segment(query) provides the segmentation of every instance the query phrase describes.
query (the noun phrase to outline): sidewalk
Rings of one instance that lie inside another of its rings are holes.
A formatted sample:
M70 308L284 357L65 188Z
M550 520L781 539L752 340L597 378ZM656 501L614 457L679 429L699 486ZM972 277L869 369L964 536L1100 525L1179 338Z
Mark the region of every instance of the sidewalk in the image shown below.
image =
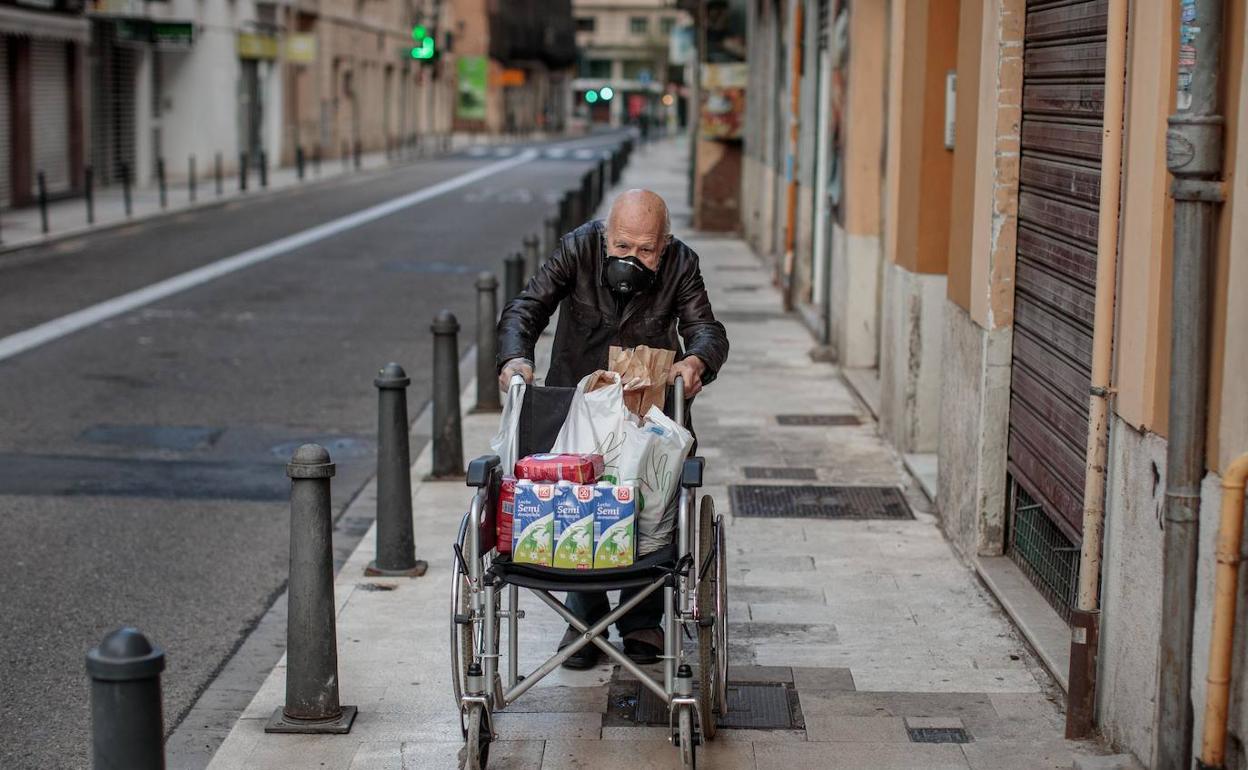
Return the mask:
M701 765L712 768L999 769L1070 768L1076 755L1099 753L1098 746L1064 741L1060 692L998 607L946 543L924 499L831 365L810 362L811 338L797 319L780 313L781 298L746 245L736 238L689 234L685 194L685 143L677 139L641 148L619 188L650 186L672 203L673 229L696 249L718 314L728 327L732 348L728 364L697 403L695 418L709 473L705 489L728 521L731 681L780 695L785 728L724 730L698 753ZM462 740L449 678L448 611L452 539L470 495L463 483L421 481L430 465L427 450L414 464L414 505L419 557L430 560L429 574L416 580L364 579L363 570L374 552L371 532L341 571L337 582L339 659L342 703L360 707L351 734L338 736L265 735L263 725L284 697L284 661L274 670L212 760L211 769L320 767L353 770L457 767ZM666 729L633 722L637 686L604 664L588 672L557 671L495 719L502 740L491 748L490 768L624 768L678 766ZM915 518L880 520L745 517L730 510L729 484L853 485L902 488ZM521 627L522 673L534 668L550 654L563 628L553 613L530 598ZM463 425L467 456L485 453L497 416L468 414ZM837 415L838 426L785 425L777 415ZM758 475L807 477L802 481L745 479L747 466ZM968 743L915 742L922 737L952 738L960 728ZM763 714L735 713L738 725ZM375 505L367 491L353 505Z

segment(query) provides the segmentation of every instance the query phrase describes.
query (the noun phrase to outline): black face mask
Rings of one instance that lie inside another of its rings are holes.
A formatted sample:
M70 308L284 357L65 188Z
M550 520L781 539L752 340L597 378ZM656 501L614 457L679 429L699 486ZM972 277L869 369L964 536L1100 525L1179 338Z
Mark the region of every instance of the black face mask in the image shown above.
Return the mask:
M657 274L645 266L636 257L615 257L607 256L606 279L611 290L619 294L626 296L643 293L651 288L657 280Z

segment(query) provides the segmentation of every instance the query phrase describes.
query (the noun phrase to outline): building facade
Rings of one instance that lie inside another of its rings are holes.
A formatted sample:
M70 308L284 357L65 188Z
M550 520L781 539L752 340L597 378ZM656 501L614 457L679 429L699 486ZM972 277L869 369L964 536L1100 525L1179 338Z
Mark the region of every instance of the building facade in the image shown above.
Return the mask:
M1248 29L1242 4L1092 0L1056 3L1033 0L763 0L751 4L749 109L743 166L741 227L846 377L878 414L880 430L901 451L939 508L947 534L983 576L1063 686L1088 701L1095 724L1115 747L1132 752L1146 766L1169 766L1171 755L1199 750L1209 664L1215 554L1222 475L1248 448L1248 397L1239 382L1248 374L1248 309L1234 300L1248 270L1248 192L1241 169L1248 165ZM1216 60L1217 119L1195 123L1222 126L1221 163L1196 204L1216 200L1205 262L1189 260L1197 239L1176 230L1174 210L1189 203L1167 167L1167 119L1191 109L1195 66ZM1248 679L1234 667L1227 767L1248 767L1241 747L1248 736ZM1209 285L1179 309L1171 298L1204 263ZM1179 533L1192 533L1198 546L1189 562L1166 544ZM1190 492L1175 486L1186 469L1171 458L1184 457L1199 470ZM1192 703L1196 741L1172 715ZM1195 577L1195 592L1174 591L1188 568ZM1248 643L1241 632L1234 642L1234 660L1243 661ZM1207 37L1221 36L1221 59L1210 59ZM1199 509L1190 518L1171 514L1185 499Z

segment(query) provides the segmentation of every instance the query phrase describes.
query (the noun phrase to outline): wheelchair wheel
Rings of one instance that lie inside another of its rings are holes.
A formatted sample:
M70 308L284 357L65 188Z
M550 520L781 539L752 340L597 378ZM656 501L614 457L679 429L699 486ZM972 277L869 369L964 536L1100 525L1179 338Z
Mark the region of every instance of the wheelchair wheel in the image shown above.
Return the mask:
M453 690L457 709L464 692L467 668L479 650L483 650L484 624L480 618L472 618L471 592L468 575L464 574L457 558L453 563L452 574L450 617L450 646ZM458 542L464 548L467 529L467 515L461 524ZM500 606L502 591L496 595L496 617ZM495 635L497 639L501 631L500 624L495 624ZM489 564L482 564L484 569Z
M715 613L717 681L716 704L718 715L725 716L729 710L727 697L729 660L728 655L728 588L726 560L727 556L725 526L722 514L715 517L716 564L713 573L715 581Z
M488 762L490 742L491 738L483 705L474 702L469 709L467 723L467 729L463 768L467 770L484 770Z
M679 747L682 768L689 770L696 768L696 740L694 736L692 708L685 706L680 708L678 716L678 730L677 739Z
M718 696L721 690L719 680L719 658L726 657L722 647L718 646L720 614L716 584L720 555L715 552L717 542L713 499L707 495L701 498L698 527L699 555L704 562L709 553L712 562L706 573L697 583L697 602L699 613L697 631L699 670L699 701L700 731L704 740L714 739L716 732L717 713L722 702ZM692 568L700 575L702 564L697 564Z

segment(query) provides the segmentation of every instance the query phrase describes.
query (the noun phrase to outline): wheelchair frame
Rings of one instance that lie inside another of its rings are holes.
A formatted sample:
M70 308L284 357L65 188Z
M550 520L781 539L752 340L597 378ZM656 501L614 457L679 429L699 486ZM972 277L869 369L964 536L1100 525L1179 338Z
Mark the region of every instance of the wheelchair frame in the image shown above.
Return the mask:
M688 458L684 463L678 495L675 564L655 567L642 585L636 576L612 589L609 569L585 572L609 591L627 587L639 587L639 592L590 627L551 594L553 590L571 590L575 583L567 580L568 588L521 586L509 581L507 574L491 568L497 550L482 551L481 527L491 521L502 460L491 454L470 462L466 483L477 490L459 529L451 599L451 654L453 686L467 748L465 768L485 768L490 743L494 738L492 713L512 703L586 645L593 644L669 706L669 727L685 768L696 767L696 745L714 737L716 716L727 713L727 587L722 516L716 517L711 497L698 498L705 463L701 457ZM605 635L610 626L655 591L664 591L664 641L662 682L609 643ZM527 588L581 634L525 677L519 671L519 587ZM695 693L693 671L681 633L697 638L699 686ZM506 619L508 630L506 683L499 672L501 619ZM683 381L677 377L674 408L677 424L684 424L685 403ZM509 396L516 397L523 380L512 379ZM508 600L503 609L500 589L505 586Z

